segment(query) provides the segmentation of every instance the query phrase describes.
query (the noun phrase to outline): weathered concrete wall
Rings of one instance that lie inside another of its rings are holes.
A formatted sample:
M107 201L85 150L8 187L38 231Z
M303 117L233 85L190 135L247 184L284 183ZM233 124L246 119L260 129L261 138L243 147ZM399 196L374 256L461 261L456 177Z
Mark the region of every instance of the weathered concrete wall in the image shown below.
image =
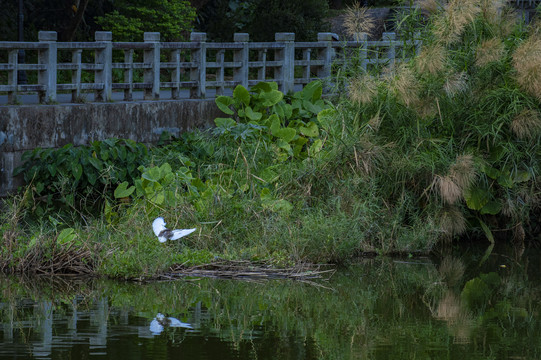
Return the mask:
M216 106L214 100L192 100L104 103L19 106L0 106L0 196L6 196L8 192L15 190L21 183L21 179L12 177L13 170L21 164L21 156L25 151L37 148L58 148L70 143L77 145L84 145L96 140L103 140L109 138L127 138L138 142L153 143L159 140L160 134L166 130L176 136L188 129L210 127L214 118L223 115Z

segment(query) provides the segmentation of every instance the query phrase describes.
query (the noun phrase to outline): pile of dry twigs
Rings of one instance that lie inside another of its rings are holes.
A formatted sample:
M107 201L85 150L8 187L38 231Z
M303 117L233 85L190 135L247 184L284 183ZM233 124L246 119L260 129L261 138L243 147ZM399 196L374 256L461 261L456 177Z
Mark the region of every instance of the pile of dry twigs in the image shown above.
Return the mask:
M265 263L255 263L248 261L219 260L208 264L193 266L186 266L182 264L172 266L169 272L158 276L158 280L170 280L181 277L204 277L251 280L289 279L305 281L319 279L329 279L334 273L335 269L329 269L327 265L301 264L286 268L277 268Z

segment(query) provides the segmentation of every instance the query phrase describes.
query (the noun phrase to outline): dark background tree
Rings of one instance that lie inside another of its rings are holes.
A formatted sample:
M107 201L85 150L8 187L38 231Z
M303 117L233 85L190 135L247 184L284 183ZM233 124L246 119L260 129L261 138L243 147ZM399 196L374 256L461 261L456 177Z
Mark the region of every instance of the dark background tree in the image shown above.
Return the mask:
M152 31L160 32L162 41L178 41L186 39L187 32L192 29L192 25L196 15L196 11L188 1L178 0L115 0L114 5L114 10L102 16L96 17L96 22L105 30L112 31L114 41L142 41L144 32Z
M274 32L296 32L296 40L315 40L318 32L327 31L329 27L324 20L328 15L329 6L327 0L255 0L251 1L229 0L209 0L198 12L198 22L195 27L200 31L207 32L210 39L215 40L231 41L235 32L246 32L250 34L250 39L254 41L274 41Z
M114 40L126 40L141 41L143 31L161 31L163 40L181 40L193 28L209 33L209 39L231 41L234 32L249 32L253 41L274 41L274 32L296 32L296 40L315 40L316 33L330 29L324 20L330 16L329 8L338 10L352 4L356 0L253 0L249 1L233 0L38 0L23 0L24 16L24 40L29 41L37 41L38 31L43 30L57 31L59 41L93 41L94 32L100 30L111 30L115 32ZM18 0L0 0L0 41L17 41L17 24ZM361 4L372 6L386 6L397 4L400 0L361 0Z
M193 20L196 14L189 1L179 0L29 0L23 0L24 16L24 40L29 41L37 41L39 30L57 31L59 41L92 41L94 37L94 32L100 30L109 30L118 31L124 26L135 31L131 40L142 41L142 31L159 31L166 40L177 40L182 38L181 33L191 30ZM17 24L18 0L0 0L0 41L17 41ZM208 0L194 0L195 6L201 6ZM122 34L125 40L128 35Z
M27 41L37 41L38 31L42 30L57 31L59 41L93 40L93 32L100 29L93 19L97 16L103 16L105 13L113 11L113 5L111 0L23 0L24 18L24 39ZM0 7L2 10L0 13L0 40L17 41L17 20L18 8L16 0L0 0Z

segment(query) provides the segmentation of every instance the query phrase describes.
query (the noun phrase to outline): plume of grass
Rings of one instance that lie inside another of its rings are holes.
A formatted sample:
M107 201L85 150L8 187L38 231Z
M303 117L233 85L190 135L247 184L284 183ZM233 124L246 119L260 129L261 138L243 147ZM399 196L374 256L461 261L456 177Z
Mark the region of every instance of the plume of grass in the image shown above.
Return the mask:
M375 19L368 14L368 10L366 7L362 7L359 2L354 2L352 6L347 7L344 16L344 20L343 24L345 28L347 34L355 38L355 40L360 41L356 37L361 33L366 33L371 34L374 29L376 24Z
M537 137L541 132L541 118L540 114L537 110L529 109L525 109L515 116L511 122L510 127L511 131L520 139L531 139Z
M537 34L533 34L519 45L516 49L513 55L513 66L516 71L516 78L519 85L524 91L540 100L541 100L541 36Z
M450 256L446 256L442 261L439 268L439 272L448 286L452 287L460 283L464 275L465 271L465 266L463 262L458 258Z
M449 175L458 186L463 190L467 189L474 181L477 176L476 169L474 165L474 161L473 156L469 155L459 155L454 164L452 164L449 171Z
M458 186L458 185L450 175L445 176L436 175L435 180L436 186L441 198L443 199L445 203L450 204L454 204L461 198L462 194L462 188Z
M454 206L445 206L441 211L439 215L439 226L441 231L445 234L447 238L451 238L452 236L459 235L463 234L466 230L466 221L464 216L462 212L458 207Z
M451 98L462 92L466 91L467 87L467 76L466 72L458 72L448 76L444 84L443 88L446 94Z
M378 111L368 122L368 126L375 132L377 132L378 131L381 124L382 118L380 115L380 113Z
M452 44L458 41L463 33L467 25L471 23L481 11L478 0L450 0L445 11L437 17L434 23L434 28L433 32L435 36L445 44Z
M407 106L411 106L419 101L420 84L413 71L407 64L400 64L388 72L387 76L389 92L396 97L398 101Z
M482 16L491 24L497 24L501 18L505 9L507 5L507 0L480 0L480 7Z
M460 155L450 167L447 175L444 176L436 175L434 180L441 198L447 204L453 205L464 195L464 191L473 183L477 176L473 158L471 155Z
M434 43L430 45L425 47L424 46L419 55L416 59L416 63L417 71L421 74L426 74L435 75L440 72L444 70L446 63L447 56L447 52L444 46L440 43Z
M488 65L489 63L501 61L505 54L505 48L504 44L502 40L498 38L493 38L484 41L477 47L476 54L476 65L482 67Z
M513 242L518 243L520 243L524 241L525 237L526 237L524 228L522 224L523 223L519 223L514 227L513 232Z
M360 103L364 105L371 103L377 94L378 87L378 83L377 79L373 76L366 74L353 78L349 86L349 95L352 101L356 103Z
M384 150L382 147L375 144L367 137L369 136L363 136L359 142L360 148L358 151L354 146L354 154L356 166L361 172L365 176L370 176L373 174L374 168L378 168L377 164L378 165L382 163L384 159Z
M440 301L439 301L436 313L436 318L443 320L450 321L455 320L458 316L461 310L461 302L459 297L455 295L452 291L448 290L444 295Z
M481 13L486 22L491 26L495 33L500 35L503 39L510 35L520 18L517 14L514 8L513 8L508 5L508 1L504 0L481 0L480 5L481 9Z

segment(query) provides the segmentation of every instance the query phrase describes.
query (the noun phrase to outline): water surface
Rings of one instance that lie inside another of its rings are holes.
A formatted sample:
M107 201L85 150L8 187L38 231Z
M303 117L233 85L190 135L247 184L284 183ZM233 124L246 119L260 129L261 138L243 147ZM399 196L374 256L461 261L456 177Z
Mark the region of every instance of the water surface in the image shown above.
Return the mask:
M313 284L281 280L254 282L208 279L197 279L145 284L83 279L49 278L25 279L12 277L0 278L0 359L28 358L51 359L341 359L541 359L541 331L539 313L541 305L540 250L505 250L494 251L487 258L482 251L462 251L462 256L448 255L432 259L381 259L363 260L338 272L329 280Z

